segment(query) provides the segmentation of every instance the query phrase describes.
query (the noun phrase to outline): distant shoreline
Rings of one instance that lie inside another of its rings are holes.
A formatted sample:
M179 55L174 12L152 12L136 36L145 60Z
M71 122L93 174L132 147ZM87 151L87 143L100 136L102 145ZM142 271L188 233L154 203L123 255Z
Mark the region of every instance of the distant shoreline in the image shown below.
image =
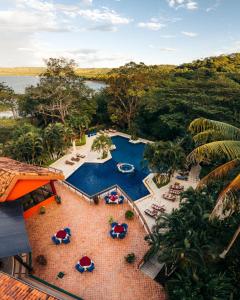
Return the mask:
M0 76L38 76L45 71L45 68L41 67L26 67L6 68L1 68L0 66ZM98 80L104 80L105 75L112 69L108 68L76 68L76 73L80 76L87 79Z

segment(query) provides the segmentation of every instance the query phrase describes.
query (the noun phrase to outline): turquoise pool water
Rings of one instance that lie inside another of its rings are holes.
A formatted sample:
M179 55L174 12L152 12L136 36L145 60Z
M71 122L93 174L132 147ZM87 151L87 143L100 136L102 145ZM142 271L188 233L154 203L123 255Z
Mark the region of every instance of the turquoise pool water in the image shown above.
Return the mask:
M145 144L141 143L135 144L130 143L128 139L120 136L112 137L112 141L116 146L116 150L111 151L112 159L102 164L98 163L85 163L75 171L72 175L68 177L66 181L90 196L90 197L116 184L127 193L132 200L137 200L149 194L149 192L142 181L149 173L149 169L143 166L143 155ZM118 171L117 164L120 162L128 163L134 165L135 169L133 173L124 174Z

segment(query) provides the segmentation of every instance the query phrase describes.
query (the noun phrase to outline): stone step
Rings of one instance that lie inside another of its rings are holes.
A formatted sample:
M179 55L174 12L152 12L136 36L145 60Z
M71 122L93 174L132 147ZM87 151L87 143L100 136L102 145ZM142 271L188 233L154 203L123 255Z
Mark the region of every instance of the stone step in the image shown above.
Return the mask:
M162 268L164 264L160 264L157 260L156 258L152 258L143 264L140 268L141 271L148 276L153 279L155 279L158 274Z

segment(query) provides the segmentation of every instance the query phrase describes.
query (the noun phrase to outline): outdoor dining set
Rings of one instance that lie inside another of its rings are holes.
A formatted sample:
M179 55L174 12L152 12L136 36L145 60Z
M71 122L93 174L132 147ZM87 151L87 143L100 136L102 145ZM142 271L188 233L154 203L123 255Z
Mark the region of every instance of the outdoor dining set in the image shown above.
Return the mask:
M117 195L119 194L115 191L111 191L113 192L108 193L104 198L106 204L123 204L124 200L124 196L122 195Z

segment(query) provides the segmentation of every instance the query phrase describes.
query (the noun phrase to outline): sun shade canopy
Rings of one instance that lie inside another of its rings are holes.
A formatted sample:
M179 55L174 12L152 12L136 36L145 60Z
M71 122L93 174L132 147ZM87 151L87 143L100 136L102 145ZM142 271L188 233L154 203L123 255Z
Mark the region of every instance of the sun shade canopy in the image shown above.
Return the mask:
M31 250L25 226L23 215L23 211L21 205L19 201L11 202L0 203L0 258L5 257L11 256L23 253L27 253L31 252Z

